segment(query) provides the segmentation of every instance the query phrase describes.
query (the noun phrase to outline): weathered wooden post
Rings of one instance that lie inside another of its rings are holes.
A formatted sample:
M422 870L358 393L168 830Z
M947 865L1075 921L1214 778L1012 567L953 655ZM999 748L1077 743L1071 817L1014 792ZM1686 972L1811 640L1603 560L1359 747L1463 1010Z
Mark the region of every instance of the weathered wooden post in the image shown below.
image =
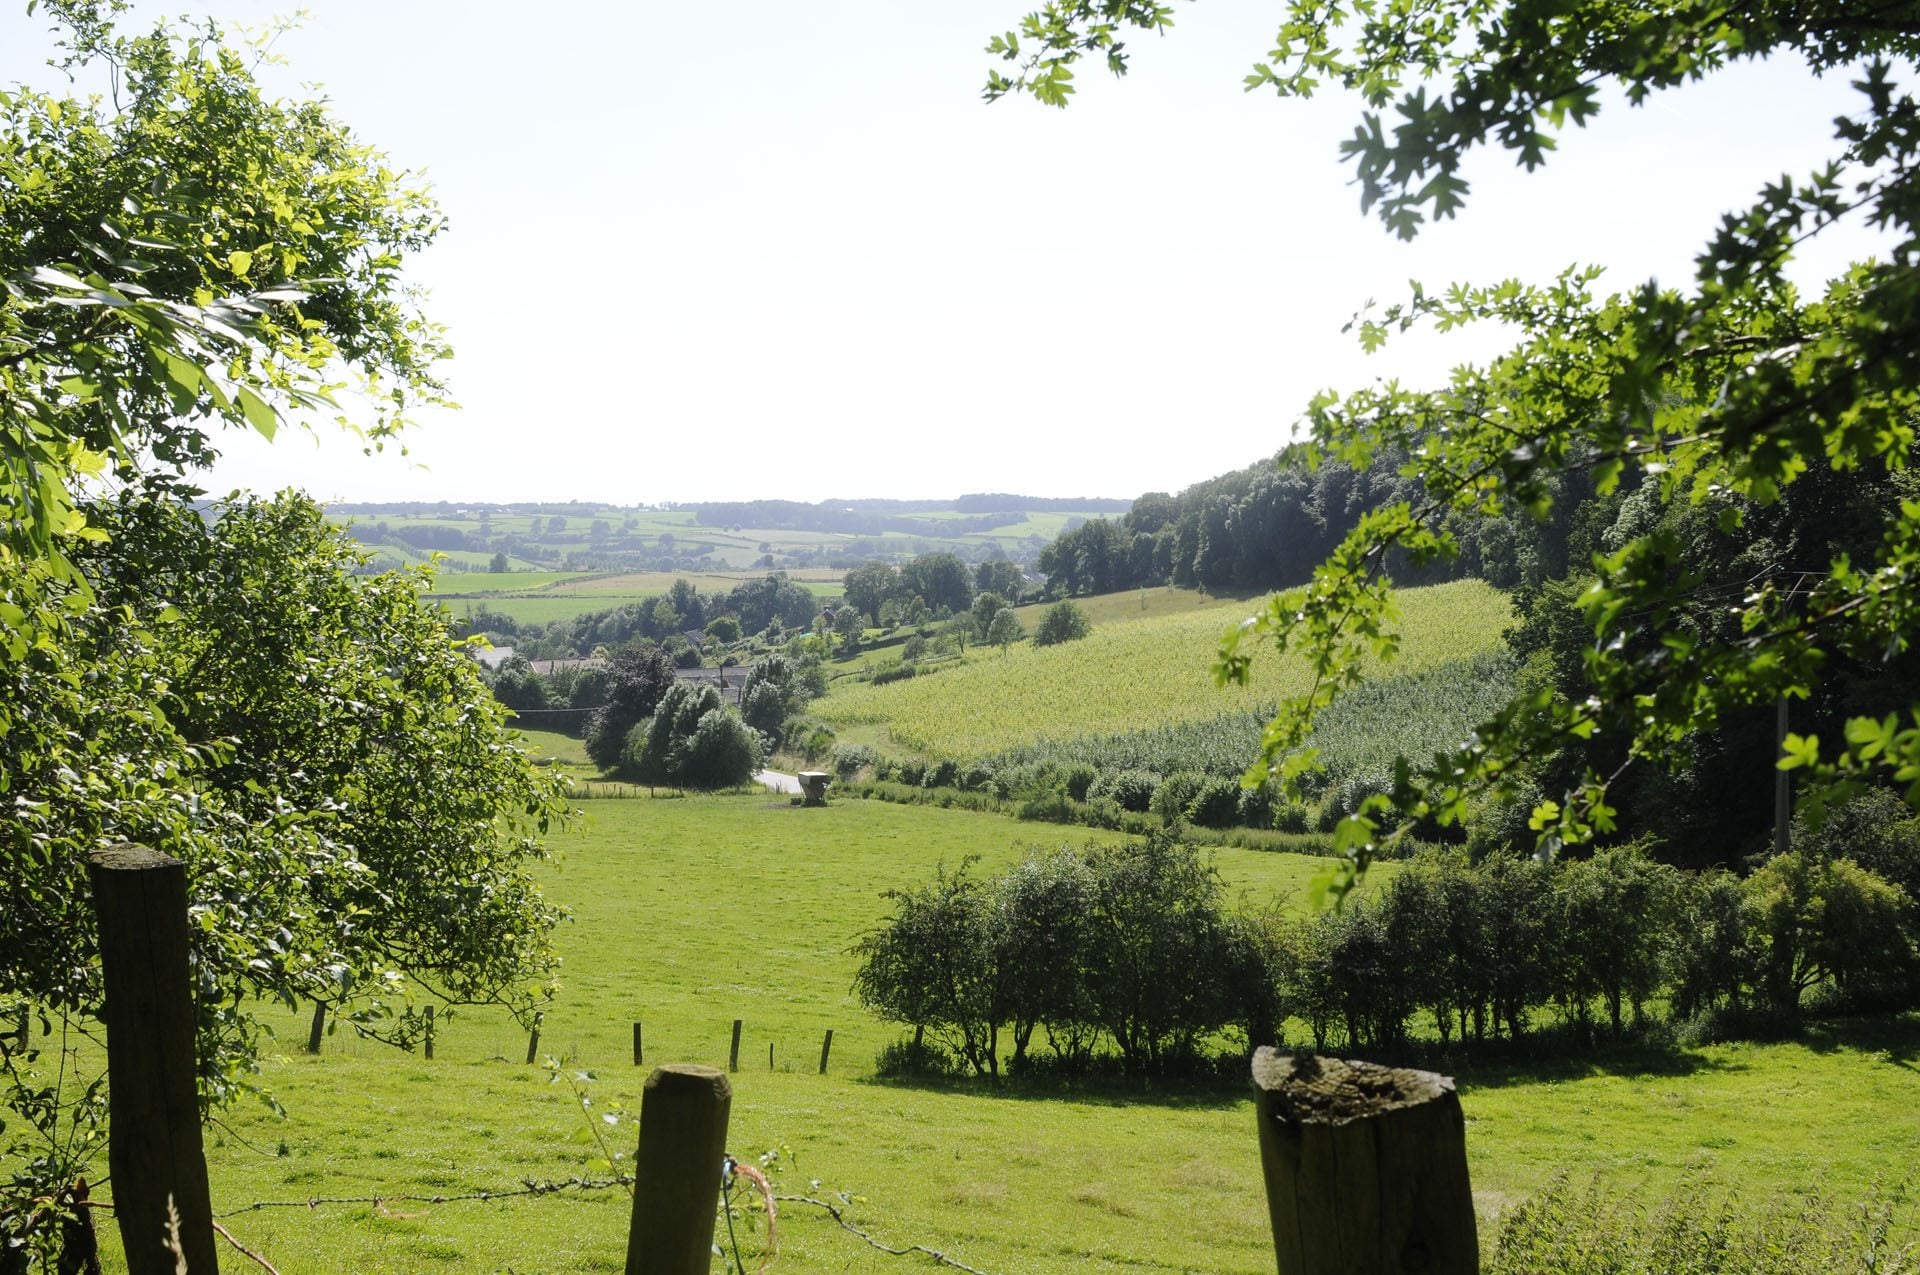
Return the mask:
M424 1016L424 1056L426 1060L433 1061L435 1044L434 1036L435 1032L435 1007L430 1004L425 1007Z
M186 871L180 859L124 842L89 855L89 870L99 928L108 1039L109 1154L115 1209L130 1275L173 1275L181 1264L194 1275L217 1273L217 1259L196 1089L195 1012L189 975Z
M638 1066L643 1065L643 1042L642 1025L641 1021L635 1021L632 1026L633 1030L633 1065Z
M737 1073L742 1030L742 1019L734 1019L732 1027L732 1035L729 1059L729 1072Z
M525 1061L527 1065L533 1064L537 1059L540 1034L544 1019L544 1011L536 1011L531 1029L528 1047Z
M829 1055L833 1037L833 1029L826 1029L820 1057L819 1070L819 1075L825 1075L827 1072Z
M681 1063L655 1068L643 1091L626 1275L709 1275L713 1241L732 1089L725 1075L714 1068Z
M775 1066L774 1061L774 1043L770 1041L768 1049L769 1063L769 1070L773 1071Z
M1319 1057L1292 1057L1261 1047L1253 1062L1263 1169L1279 1275L1406 1275L1478 1275L1479 1252L1464 1143L1464 1120L1452 1079L1434 1073Z
M327 1014L327 1007L325 1003L316 1001L311 1022L306 1052L317 1055L321 1052Z

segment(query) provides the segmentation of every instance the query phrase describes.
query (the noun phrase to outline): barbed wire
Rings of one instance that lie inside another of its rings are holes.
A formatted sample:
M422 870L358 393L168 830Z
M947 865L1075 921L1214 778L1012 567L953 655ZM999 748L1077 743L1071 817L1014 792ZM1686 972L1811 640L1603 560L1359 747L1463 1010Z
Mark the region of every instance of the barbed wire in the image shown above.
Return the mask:
M519 1186L446 1194L385 1193L354 1197L333 1196L257 1202L215 1214L217 1220L269 1209L315 1209L330 1205L368 1205L378 1209L390 1204L441 1204L544 1196L569 1191L591 1191L633 1186L632 1175L616 1175L608 1178L524 1179ZM989 1274L933 1247L915 1243L899 1246L888 1244L846 1216L851 1200L843 1193L836 1202L812 1196L776 1194L772 1198L779 1203L809 1205L826 1213L838 1226L880 1252L895 1256L925 1255L939 1265L973 1275Z

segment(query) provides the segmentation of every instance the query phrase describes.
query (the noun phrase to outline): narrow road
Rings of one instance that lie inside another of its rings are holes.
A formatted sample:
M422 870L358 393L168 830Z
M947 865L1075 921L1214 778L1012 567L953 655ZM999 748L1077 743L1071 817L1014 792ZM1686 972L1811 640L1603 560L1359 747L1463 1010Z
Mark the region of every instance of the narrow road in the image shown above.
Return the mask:
M801 796L803 790L796 775L770 770L762 770L754 773L753 780L776 792Z

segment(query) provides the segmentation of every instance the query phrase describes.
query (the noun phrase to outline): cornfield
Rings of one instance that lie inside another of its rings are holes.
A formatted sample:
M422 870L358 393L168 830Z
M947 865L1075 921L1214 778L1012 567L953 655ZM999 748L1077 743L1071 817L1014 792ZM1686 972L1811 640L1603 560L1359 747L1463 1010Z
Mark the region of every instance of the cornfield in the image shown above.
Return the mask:
M964 664L931 676L877 686L866 684L837 689L812 707L813 714L836 727L881 725L895 744L932 757L971 759L1026 745L1060 744L1090 736L1114 737L1229 719L1254 720L1280 698L1306 690L1310 675L1303 661L1267 656L1256 661L1252 683L1245 689L1220 689L1211 680L1211 657L1221 633L1250 609L1246 603L1224 603L1197 612L1159 615L1101 625L1086 639L1050 647L975 651ZM1497 647L1511 614L1507 598L1482 582L1469 580L1400 593L1402 652L1381 674L1400 678L1467 660ZM1240 767L1252 752L1236 743Z

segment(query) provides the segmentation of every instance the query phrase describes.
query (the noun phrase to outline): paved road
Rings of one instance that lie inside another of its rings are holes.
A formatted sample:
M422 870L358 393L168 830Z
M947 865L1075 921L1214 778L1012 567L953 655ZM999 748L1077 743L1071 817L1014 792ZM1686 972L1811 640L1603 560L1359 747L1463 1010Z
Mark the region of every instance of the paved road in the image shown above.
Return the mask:
M753 774L754 781L761 784L774 791L787 794L802 795L802 787L796 775L769 770L763 770Z

